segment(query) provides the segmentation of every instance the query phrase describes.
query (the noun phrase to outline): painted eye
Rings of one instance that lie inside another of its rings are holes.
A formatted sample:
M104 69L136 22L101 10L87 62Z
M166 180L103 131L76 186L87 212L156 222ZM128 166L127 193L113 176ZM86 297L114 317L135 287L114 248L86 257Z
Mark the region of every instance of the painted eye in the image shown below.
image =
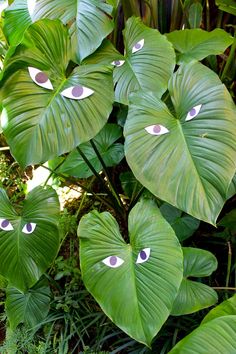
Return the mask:
M26 234L30 234L34 231L36 227L36 223L28 223L23 227L22 232Z
M198 115L202 106L201 104L199 105L198 105L194 107L189 111L185 120L186 121L192 120L194 118Z
M143 39L139 41L133 46L132 51L132 53L134 53L142 49L144 45L144 39Z
M110 256L106 258L105 258L102 262L106 265L112 268L116 268L122 265L125 262L122 259L116 256Z
M5 231L10 231L14 230L12 224L8 221L10 220L0 218L0 229L4 230Z
M113 61L111 64L117 67L121 67L125 62L125 60L115 60L117 61Z
M94 93L94 91L90 89L83 86L79 86L73 86L66 89L61 92L61 96L62 94L63 96L71 99L80 100L85 98L88 97Z
M53 87L47 75L47 74L40 70L32 67L28 67L28 69L31 79L38 85L44 88L51 90L53 90Z
M139 252L138 257L136 261L136 264L144 263L145 262L149 259L150 255L150 248L145 248L143 249Z
M163 126L161 125L152 125L145 128L145 129L149 134L154 135L162 135L170 132L169 131L169 130Z

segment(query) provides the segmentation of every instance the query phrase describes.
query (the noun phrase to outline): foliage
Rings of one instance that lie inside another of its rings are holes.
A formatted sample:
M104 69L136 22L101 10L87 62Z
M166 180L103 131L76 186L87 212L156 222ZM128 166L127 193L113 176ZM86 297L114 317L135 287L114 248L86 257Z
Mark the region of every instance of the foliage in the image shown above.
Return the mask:
M77 351L87 353L106 351L117 353L188 353L193 349L200 354L205 347L210 354L216 339L218 352L235 351L235 302L233 298L219 305L200 323L208 308L217 302L217 290L235 290L235 210L236 142L235 77L236 73L235 50L235 7L232 1L203 1L75 0L37 0L33 9L29 0L11 0L2 15L0 36L1 78L0 88L1 102L0 216L0 269L7 321L6 341L0 352L25 353L56 352L62 354ZM25 182L33 177L32 169L45 168L48 174L42 185L28 192ZM76 191L73 201L63 200L59 189L65 186ZM225 260L216 254L223 244ZM58 194L63 209L60 216ZM29 339L22 335L25 329ZM212 228L218 224L219 232Z

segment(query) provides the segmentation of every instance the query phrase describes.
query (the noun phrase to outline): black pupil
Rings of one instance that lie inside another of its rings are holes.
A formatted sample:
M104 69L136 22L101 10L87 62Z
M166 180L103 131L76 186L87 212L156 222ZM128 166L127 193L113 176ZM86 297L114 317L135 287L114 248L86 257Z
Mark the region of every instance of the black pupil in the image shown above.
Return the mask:
M145 260L147 257L146 253L143 249L141 252L140 250L140 258L143 260Z
M31 223L28 223L26 226L27 231L30 232L32 231L32 227Z
M2 227L5 228L9 225L10 222L7 220L3 220L1 224Z

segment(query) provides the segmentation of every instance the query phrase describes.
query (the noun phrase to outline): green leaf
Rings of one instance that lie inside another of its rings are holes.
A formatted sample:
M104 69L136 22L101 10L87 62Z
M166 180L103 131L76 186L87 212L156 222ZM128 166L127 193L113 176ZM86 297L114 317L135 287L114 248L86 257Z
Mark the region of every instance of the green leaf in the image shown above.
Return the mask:
M220 304L214 308L206 315L201 323L202 324L204 324L215 319L216 318L224 316L232 315L236 316L236 294L230 298L224 301Z
M168 39L173 45L177 52L177 60L178 64L187 63L193 60L201 60L205 58L209 55L218 55L223 53L233 42L233 37L223 30L218 28L210 32L205 31L201 29L193 29L177 30L167 34L166 35Z
M218 226L222 226L226 228L230 231L231 234L234 234L236 231L236 209L234 209L229 212L230 213L226 213L224 217L219 221Z
M226 199L227 190L235 172L236 150L236 128L235 121L236 117L234 104L229 93L216 74L200 63L194 62L181 66L171 79L169 85L169 92L173 105L170 111L166 105L151 93L142 93L133 95L124 131L125 139L125 152L127 160L136 178L157 197L173 205L198 219L208 222L214 225ZM153 135L152 127L157 127L162 135ZM195 113L195 117L191 119L190 112Z
M106 124L104 127L93 140L104 162L107 167L111 167L116 165L123 159L124 155L124 149L123 144L115 143L122 135L122 128L115 124ZM77 150L73 150L67 157L64 163L57 169L57 173L58 172L70 175L75 177L82 178L87 178L93 175L93 172L89 168ZM80 148L97 172L101 171L103 168L99 159L91 144L89 143L80 144Z
M70 60L70 44L67 29L58 21L42 20L30 26L26 33L28 43L30 43L30 47L21 46L15 55L8 64L5 75L10 75L3 88L5 115L3 129L13 156L24 167L29 165L43 162L70 151L80 144L93 138L104 126L112 109L113 97L112 66L85 65L77 66L69 75L67 70ZM53 89L47 89L36 84L32 79L28 71L28 66L44 71L51 82ZM91 95L82 99L72 99L62 95L62 91L79 85L94 91ZM14 72L13 68L20 65L20 70Z
M236 316L227 316L223 317L217 318L205 324L201 325L177 344L168 354L191 354L195 353L200 354L208 354L212 353L217 354L234 354L236 351Z
M119 177L121 182L122 188L127 196L132 200L136 196L137 196L143 187L136 179L131 171L129 171L121 173Z
M60 208L58 198L56 192L51 188L44 189L41 187L37 187L29 193L20 212L16 212L9 200L4 190L0 189L0 217L1 221L0 228L0 253L1 257L0 268L0 273L9 280L10 285L22 291L26 290L34 285L52 262L56 255L58 250L60 237L58 226ZM9 231L3 226L8 224ZM31 223L31 227L27 224Z
M21 41L26 30L30 25L32 22L28 9L27 1L25 0L16 0L10 5L12 6L7 7L4 12L4 23L3 30L6 37L8 41L11 46L15 46L19 44Z
M158 31L145 26L139 18L132 17L127 21L125 29L123 32L126 53L123 59L125 60L123 65L114 69L115 99L116 101L127 105L129 94L132 92L140 90L148 90L156 92L160 97L166 91L168 81L175 67L175 56L173 48L167 40L165 36L161 35ZM136 44L144 39L144 43L142 48L134 53L132 53L132 50Z
M211 275L213 271L215 271L217 267L217 261L214 255L207 251L195 248L186 247L182 248L184 259L184 277L181 284L179 291L172 308L171 314L176 316L181 315L192 313L198 311L202 309L210 306L216 303L218 299L217 294L213 289L206 285L199 282L193 281L186 278L191 277L205 277Z
M162 216L154 202L148 200L137 203L129 215L129 244L125 242L120 233L118 224L112 215L106 212L100 214L96 211L93 211L81 219L78 229L78 234L80 241L80 255L82 275L85 285L95 298L108 317L119 327L130 336L136 340L150 346L152 339L160 329L169 315L175 297L182 278L182 254L180 245L172 229ZM115 267L111 267L112 259L116 263ZM150 255L148 259L148 249L150 249Z
M95 51L101 44L103 40L113 29L113 21L111 18L113 7L105 2L104 0L67 0L66 2L63 0L38 0L33 15L33 19L36 20L43 18L55 19L59 19L66 25L70 25L70 32L72 39L73 47L78 61L81 61Z
M200 221L196 219L189 215L184 214L178 209L167 203L163 203L160 208L161 213L170 224L174 231L180 242L192 236L193 234L198 228L200 224Z
M235 174L229 186L227 193L227 199L231 198L232 197L236 194L236 174Z
M227 12L236 16L236 4L234 0L216 0L216 4L219 8L221 10Z
M196 2L191 5L189 9L189 14L188 18L190 26L192 29L195 28L199 28L202 20L202 13L203 9L201 4L200 2Z
M20 323L24 323L31 328L36 326L45 319L48 313L50 304L50 288L44 280L38 282L35 286L31 288L24 293L13 287L9 287L6 292L6 310L8 319L10 323L10 327L14 330Z

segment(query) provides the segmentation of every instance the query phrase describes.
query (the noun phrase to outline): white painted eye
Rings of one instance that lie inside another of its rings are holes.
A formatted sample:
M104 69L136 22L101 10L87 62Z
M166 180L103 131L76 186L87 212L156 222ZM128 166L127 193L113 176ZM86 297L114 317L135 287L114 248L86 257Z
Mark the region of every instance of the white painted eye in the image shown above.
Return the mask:
M145 262L149 259L150 255L150 248L145 248L143 249L139 252L138 257L136 261L136 264L144 263Z
M94 93L94 91L86 87L77 85L79 86L73 86L66 89L61 92L61 96L62 94L63 96L71 99L80 100L85 98L88 97Z
M169 130L163 126L161 125L152 125L145 128L145 129L149 134L154 135L161 135L169 133Z
M36 227L36 223L28 223L23 227L22 232L26 234L30 234L34 231Z
M192 120L194 118L198 115L202 106L202 104L195 106L189 111L185 120L186 121Z
M125 60L115 60L117 61L113 61L111 64L117 67L121 67L125 62Z
M4 230L5 231L10 231L14 230L13 226L12 225L9 221L9 220L1 218L0 219L0 229Z
M32 67L28 67L28 69L31 79L38 85L44 88L51 90L53 90L53 86L52 86L51 82L48 77L47 74L40 70Z
M142 49L144 45L144 39L142 39L136 43L133 47L132 49L132 53L134 53Z
M116 256L110 256L106 258L102 261L102 262L109 267L114 268L116 268L122 265L125 262L122 259Z

